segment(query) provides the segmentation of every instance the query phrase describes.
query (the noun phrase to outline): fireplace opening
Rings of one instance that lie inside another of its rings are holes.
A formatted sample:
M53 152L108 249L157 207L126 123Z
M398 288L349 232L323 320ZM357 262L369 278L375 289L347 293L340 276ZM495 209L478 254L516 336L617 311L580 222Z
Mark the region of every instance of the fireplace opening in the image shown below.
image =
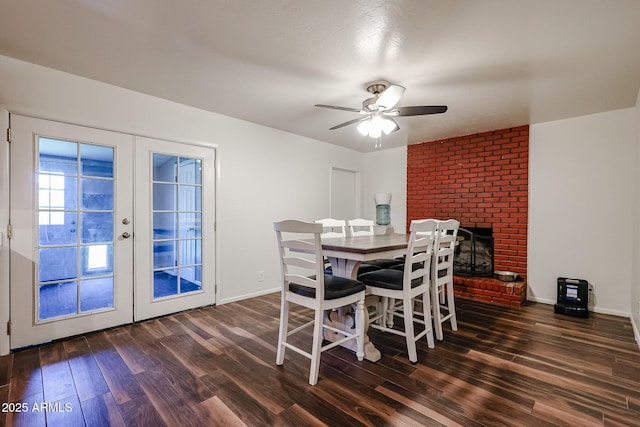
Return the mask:
M492 228L472 227L459 228L458 235L459 239L454 258L454 275L481 277L490 277L494 276L493 257L494 254Z

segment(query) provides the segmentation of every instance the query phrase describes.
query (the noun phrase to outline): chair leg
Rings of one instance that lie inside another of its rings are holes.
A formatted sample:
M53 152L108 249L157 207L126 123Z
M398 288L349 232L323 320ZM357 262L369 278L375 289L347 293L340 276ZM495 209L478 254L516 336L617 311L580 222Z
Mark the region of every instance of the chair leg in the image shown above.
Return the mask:
M432 303L432 313L436 339L439 341L443 341L443 335L442 324L441 320L442 316L440 309L440 299L441 295L440 288L438 284L432 287L433 295L431 299Z
M382 309L381 325L382 327L393 328L393 314L389 314L390 307L389 304L392 299L385 297L381 297L382 303Z
M309 385L316 385L318 378L320 361L323 331L324 330L323 323L324 312L321 310L315 310L315 316L313 334L313 339L311 355L311 361L309 379Z
M357 345L357 350L356 354L359 361L362 361L364 358L365 326L365 322L366 308L363 300L359 300L356 305L356 314L355 318L357 338L356 337Z
M364 302L366 311L365 313L368 317L370 322L372 318L373 319L377 319L373 322L377 325L383 325L382 318L383 314L382 307L382 297L375 295L367 295ZM371 307L375 307L374 309L375 311L370 313L369 311Z
M431 305L429 291L429 287L427 287L424 294L422 296L422 305L424 324L425 328L427 331L426 335L428 347L431 348L435 348L433 328L431 313Z
M404 326L405 330L405 335L409 360L413 363L417 363L417 352L416 348L414 326L413 303L411 296L406 296L403 300Z
M378 301L376 306L377 314L380 315L376 323L382 327L386 326L386 312L385 314L383 303L384 297L377 297Z
M453 331L457 331L457 321L455 307L454 293L453 284L452 280L447 283L447 297L448 309L450 317L451 327Z
M283 295L281 303L281 308L280 321L278 342L276 362L277 365L281 365L284 363L284 359L286 347L284 345L287 341L289 306L288 302Z
M394 316L396 301L394 298L386 297L387 303L385 311L384 310L385 314L384 320L385 322L384 326L389 328L392 329L394 325L394 320L395 314Z

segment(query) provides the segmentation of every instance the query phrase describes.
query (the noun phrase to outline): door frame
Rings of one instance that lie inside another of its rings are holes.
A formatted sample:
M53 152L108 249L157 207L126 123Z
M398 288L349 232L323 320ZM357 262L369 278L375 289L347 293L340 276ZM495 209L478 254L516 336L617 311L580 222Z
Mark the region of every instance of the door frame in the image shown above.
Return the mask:
M7 234L10 218L10 199L9 195L10 175L10 165L9 156L10 144L8 134L8 130L10 127L10 117L9 112L0 105L0 131L6 136L2 138L2 146L0 149L0 261L0 356L9 354L10 350L10 336L7 331L10 319L9 260L10 248L10 243Z

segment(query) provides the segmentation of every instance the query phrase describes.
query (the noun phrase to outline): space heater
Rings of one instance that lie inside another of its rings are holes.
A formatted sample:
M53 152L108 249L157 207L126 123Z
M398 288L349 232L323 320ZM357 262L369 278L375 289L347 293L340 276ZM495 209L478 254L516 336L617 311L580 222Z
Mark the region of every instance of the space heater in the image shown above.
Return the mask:
M579 317L589 317L589 286L586 280L559 277L557 280L557 302L554 306L554 312Z

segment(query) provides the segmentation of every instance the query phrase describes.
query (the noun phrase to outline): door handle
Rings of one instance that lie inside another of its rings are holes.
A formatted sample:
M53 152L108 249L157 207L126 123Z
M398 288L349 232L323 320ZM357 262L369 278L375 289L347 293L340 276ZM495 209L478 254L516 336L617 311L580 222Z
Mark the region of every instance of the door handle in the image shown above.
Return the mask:
M129 232L123 232L122 235L123 238L126 239L130 237L131 236Z

